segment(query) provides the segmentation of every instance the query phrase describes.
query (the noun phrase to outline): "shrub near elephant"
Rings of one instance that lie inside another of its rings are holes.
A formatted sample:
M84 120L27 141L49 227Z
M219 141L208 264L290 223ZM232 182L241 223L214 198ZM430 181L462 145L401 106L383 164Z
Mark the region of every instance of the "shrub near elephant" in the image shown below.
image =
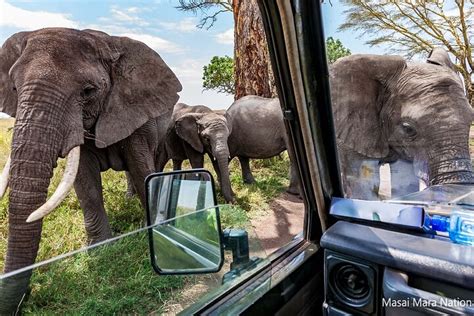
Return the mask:
M379 164L387 162L392 164L392 179L392 186L398 187L398 196L418 190L418 180L415 175L415 171L429 185L449 183L470 183L474 181L469 151L469 131L472 120L472 110L464 93L461 81L447 53L441 49L434 49L425 63L406 62L403 58L396 56L354 55L340 59L330 69L331 96L344 191L346 195L355 198L378 199L379 179Z
M84 214L84 221L88 237L91 242L97 242L110 237L111 233L103 202L100 172L111 168L115 170L128 170L143 202L144 198L143 181L146 175L154 171L157 146L157 122L164 116L170 117L182 86L177 78L157 53L142 43L125 37L110 36L102 32L91 30L82 31L62 28L49 28L30 32L20 32L7 39L0 52L0 110L16 118L13 135L9 173L9 226L5 273L33 264L36 259L43 224L40 218L52 210L65 196L73 183ZM14 310L29 282L27 277L11 287L7 284L0 284L0 313L6 313ZM69 156L64 177L53 196L46 202L48 186L58 159Z

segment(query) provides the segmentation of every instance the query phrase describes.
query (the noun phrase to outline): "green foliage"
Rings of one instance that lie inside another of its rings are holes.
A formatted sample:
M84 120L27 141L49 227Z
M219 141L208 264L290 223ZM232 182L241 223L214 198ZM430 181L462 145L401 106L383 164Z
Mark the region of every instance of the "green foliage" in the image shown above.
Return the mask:
M160 313L165 302L172 299L173 294L184 286L189 278L176 276L159 276L153 271L149 262L147 231L105 246L97 248L51 264L34 272L31 283L32 293L31 298L26 303L23 310L25 314L93 315L138 314Z
M203 88L206 90L215 90L220 93L233 94L235 93L234 63L234 59L228 56L221 57L219 56L214 56L211 60L209 64L203 67ZM351 51L347 48L343 46L342 42L338 39L334 39L330 36L326 42L327 55L329 63L333 63L339 58L350 55Z
M351 55L351 51L343 45L341 41L339 39L335 39L331 37L327 37L326 44L327 58L330 64L334 63L339 58Z
M226 56L222 57L214 56L208 65L203 67L203 88L206 90L215 90L220 93L234 94L235 90L234 67L234 61L232 57Z

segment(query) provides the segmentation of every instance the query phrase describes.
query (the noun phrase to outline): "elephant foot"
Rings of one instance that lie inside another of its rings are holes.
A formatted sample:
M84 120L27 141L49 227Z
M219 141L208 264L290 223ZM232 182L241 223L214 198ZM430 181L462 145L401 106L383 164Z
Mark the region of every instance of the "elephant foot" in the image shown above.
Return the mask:
M88 243L89 245L93 245L98 243L109 239L113 237L111 232L109 229L108 231L101 234L100 235L88 236Z
M294 195L296 195L300 196L300 192L299 188L295 187L288 187L286 190L287 193Z
M244 177L243 180L244 183L247 184L252 184L256 183L255 179L252 177L253 178L248 178Z

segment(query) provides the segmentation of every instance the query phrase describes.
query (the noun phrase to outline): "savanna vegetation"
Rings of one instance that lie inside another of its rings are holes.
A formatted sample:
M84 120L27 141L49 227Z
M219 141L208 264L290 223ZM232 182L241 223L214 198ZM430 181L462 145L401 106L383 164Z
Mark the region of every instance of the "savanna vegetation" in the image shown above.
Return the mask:
M160 312L181 299L182 290L199 281L198 277L181 277L177 276L165 277L156 275L150 264L147 231L142 231L115 242L107 246L85 251L36 269L33 275L31 286L32 294L25 307L25 313L58 314L120 314ZM241 227L248 224L250 218L264 216L269 209L269 202L288 186L287 174L289 166L288 156L286 154L267 160L253 161L252 166L257 183L253 185L243 184L237 159L231 162L231 179L236 198L236 205L221 214L224 227ZM75 193L71 192L64 202L44 220L42 236L37 262L76 250L87 246L82 212ZM108 171L102 174L105 203L113 232L115 236L136 230L143 226L145 215L137 198L126 197L126 178L123 172ZM8 198L4 197L0 202L0 269L3 270L7 242ZM0 119L0 168L4 165L10 149L13 121ZM57 186L64 167L64 161L60 161L50 186L50 195ZM213 172L211 161L206 161L205 168ZM224 203L223 198L218 194L219 203Z

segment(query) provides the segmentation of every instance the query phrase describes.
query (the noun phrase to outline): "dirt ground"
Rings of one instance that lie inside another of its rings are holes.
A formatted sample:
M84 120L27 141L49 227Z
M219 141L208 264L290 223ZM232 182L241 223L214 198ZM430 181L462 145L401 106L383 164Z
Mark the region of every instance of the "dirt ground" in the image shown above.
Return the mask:
M270 203L270 209L268 214L252 219L251 222L255 232L267 256L293 239L293 237L303 230L304 216L304 205L302 200L296 196L285 192L281 194Z

